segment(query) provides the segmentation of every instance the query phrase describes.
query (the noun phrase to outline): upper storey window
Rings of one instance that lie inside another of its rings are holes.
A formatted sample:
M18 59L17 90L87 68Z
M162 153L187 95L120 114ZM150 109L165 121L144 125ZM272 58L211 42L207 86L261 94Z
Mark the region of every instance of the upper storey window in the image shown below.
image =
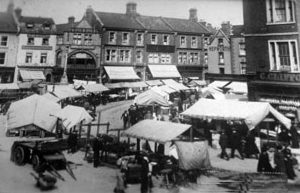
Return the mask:
M295 22L295 5L294 0L267 0L267 22L270 23L284 23Z
M116 44L116 32L109 32L109 43L112 44Z

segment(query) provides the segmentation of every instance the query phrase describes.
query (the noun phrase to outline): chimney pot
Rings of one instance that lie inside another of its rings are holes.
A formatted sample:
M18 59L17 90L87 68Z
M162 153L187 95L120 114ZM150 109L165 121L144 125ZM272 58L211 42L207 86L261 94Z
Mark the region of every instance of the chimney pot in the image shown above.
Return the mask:
M70 24L74 24L75 20L75 17L74 16L70 16L68 19L68 23Z
M189 20L196 22L198 21L197 10L196 8L191 8L189 11L190 15L189 16Z
M126 4L126 14L132 16L138 15L137 14L137 9L136 11L137 5L135 2L130 2Z

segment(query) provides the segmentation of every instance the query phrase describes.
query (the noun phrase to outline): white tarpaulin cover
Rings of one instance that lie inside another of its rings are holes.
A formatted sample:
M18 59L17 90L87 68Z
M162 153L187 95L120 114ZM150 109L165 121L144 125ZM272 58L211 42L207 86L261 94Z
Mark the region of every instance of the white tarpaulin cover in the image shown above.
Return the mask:
M82 95L81 93L72 88L68 85L47 85L47 90L53 94L61 100L63 99L75 97L81 97Z
M230 82L228 81L215 81L211 83L207 86L218 88L222 88Z
M209 98L207 97L211 96L215 99L217 100L221 100L226 99L226 97L223 93L222 91L217 88L209 87L204 87L206 88L201 88L201 92L202 92L201 96L205 98Z
M269 103L259 102L246 102L231 100L221 100L205 99L203 98L198 101L192 106L182 113L181 115L195 118L208 119L233 120L244 120L249 129L253 129L258 124L270 113L276 118L284 125L289 129L291 125L291 120L287 118L272 107Z
M1 83L0 86L0 90L16 90L20 88L18 86L17 83Z
M167 80L162 80L163 83L168 86L174 89L179 91L180 90L188 90L189 88L180 83L177 82L172 79L165 79Z
M159 80L149 80L145 82L150 86L156 86L163 85L163 83Z
M148 90L140 94L135 97L134 102L135 103L139 105L156 105L154 104L165 106L169 106L168 100L163 96L156 92L152 90Z
M103 85L101 84L87 84L89 85L85 85L83 86L85 91L87 92L96 93L102 92L104 91L108 91L109 89Z
M173 93L178 92L178 91L172 88L167 85L161 85L163 86L159 86L158 89L162 90L161 91L166 93L169 94Z
M56 124L57 118L49 115L56 112L60 110L60 105L42 96L36 94L23 99L12 103L7 113L7 129L14 129L30 125L34 125L50 132L55 128Z
M41 71L25 70L20 70L20 74L23 80L32 80L36 79L40 80L44 80L46 79L43 72Z
M209 160L208 146L207 141L186 142L182 141L175 141L175 144L177 148L177 151L179 159L179 168L185 170L201 169L206 168L206 169L211 167L210 158Z
M154 79L155 78L180 78L181 76L179 72L178 71L177 67L174 65L148 65L150 71Z
M163 121L151 120L147 119L141 121L134 125L129 128L122 133L123 136L138 138L156 142L163 143L163 144L170 141L174 139L186 131L191 127L191 125L185 124L181 124Z
M52 101L57 103L58 102L61 100L52 94L48 92L43 95L42 96Z
M110 80L138 80L140 79L137 75L133 68L134 67L125 67L109 66L111 67L105 66L104 68Z
M238 93L248 93L248 91L247 82L232 82L228 85L224 87L227 88L229 88L231 92Z
M71 105L67 105L66 107L57 112L52 114L52 115L61 119L65 128L69 130L69 129L78 124L82 121L86 124L90 123L93 119L86 110L82 107L75 106Z

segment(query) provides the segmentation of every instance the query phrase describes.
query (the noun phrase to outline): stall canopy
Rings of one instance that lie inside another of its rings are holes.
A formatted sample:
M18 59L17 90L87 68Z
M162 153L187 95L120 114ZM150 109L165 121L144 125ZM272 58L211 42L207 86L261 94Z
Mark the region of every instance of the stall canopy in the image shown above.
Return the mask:
M145 82L147 83L145 84L148 84L150 86L159 86L164 84L159 80L149 80Z
M228 88L230 92L236 93L240 93L245 94L243 93L248 93L248 91L247 82L231 82L231 83L225 86L224 88Z
M172 79L165 79L167 80L162 80L163 83L168 86L178 91L183 90L188 90L189 88L180 83L177 82Z
M52 101L57 103L58 101L59 103L60 99L52 94L48 92L43 95L42 96Z
M110 80L138 80L140 79L135 72L133 68L134 67L122 67L110 66L112 67L105 66L104 68Z
M73 79L74 84L74 88L77 89L83 88L86 84L87 85L96 84L96 81L89 81L83 80Z
M23 80L33 80L37 79L40 80L44 80L46 79L43 72L41 71L25 70L19 70L21 76Z
M88 84L83 86L85 91L87 92L94 93L100 93L106 91L110 90L109 89L103 85L101 84Z
M178 92L178 91L172 88L167 85L162 85L164 86L160 86L157 88L161 90L161 91L166 93L169 94L173 93Z
M155 92L156 92L162 96L167 99L169 98L169 94L161 90L160 87L155 86L150 89Z
M106 87L110 89L121 88L139 88L148 87L148 86L145 82L141 81L137 81L139 82L125 82L113 83L109 83L105 84Z
M35 94L28 97L18 101L12 103L7 113L7 130L15 129L31 125L33 125L50 132L55 128L56 124L57 118L49 115L56 112L60 110L60 105L40 95Z
M152 90L148 90L140 94L135 97L134 102L135 103L139 105L154 105L169 106L168 99L167 101L166 97L160 94L159 93Z
M215 81L211 83L207 86L218 88L222 88L226 86L228 83L229 85L229 81Z
M206 86L207 84L205 80L192 80L189 84L189 85L196 86Z
M241 120L245 122L249 129L253 129L270 113L284 125L289 129L291 125L291 121L272 107L269 103L259 102L246 102L231 100L222 100L204 99L202 98L192 106L180 115L195 118L208 119L231 120Z
M93 119L86 110L82 107L75 106L71 105L67 105L66 107L57 112L52 114L53 116L61 119L65 128L69 130L71 128L82 122L86 124L90 123Z
M68 85L48 85L47 88L48 92L50 92L55 96L59 98L61 100L68 98L70 98L81 97L82 95L81 93L72 88Z
M18 90L19 88L17 84L18 83L1 83L0 86L0 93L1 91L2 90Z
M181 124L169 122L152 120L142 120L128 129L123 132L122 135L124 136L138 138L142 139L156 142L161 143L165 143L170 141L174 139L186 131L191 127L191 125L185 124Z
M179 72L178 71L177 67L174 65L148 65L148 67L153 78L180 78L181 76Z
M224 95L222 91L220 89L211 87L204 87L206 88L202 88L201 91L202 92L201 97L206 98L212 98L217 100L221 100L226 99L226 95Z

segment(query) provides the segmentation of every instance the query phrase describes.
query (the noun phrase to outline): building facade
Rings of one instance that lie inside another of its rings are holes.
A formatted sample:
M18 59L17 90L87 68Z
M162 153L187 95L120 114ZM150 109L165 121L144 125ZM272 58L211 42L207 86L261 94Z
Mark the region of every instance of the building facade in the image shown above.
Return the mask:
M84 80L88 80L97 81L100 74L100 62L101 44L101 40L100 33L91 26L86 19L85 15L80 22L75 22L75 18L71 16L68 19L68 23L55 25L57 26L57 36L56 59L56 64L55 68L54 75L55 82L60 82L65 70L69 82L71 82L75 79Z
M232 74L238 74L243 75L241 74L246 74L246 50L245 43L244 30L244 26L242 25L235 25L233 26L232 27L232 33L230 36L230 41L231 61L231 66Z
M179 19L162 17L144 16L137 13L135 2L126 4L126 14L117 13L97 12L90 8L87 9L86 14L88 20L91 25L101 32L103 37L101 45L101 75L104 82L108 80L104 68L112 66L129 67L133 67L138 76L143 80L154 78L148 68L149 65L171 65L176 66L183 76L192 76L201 77L205 59L203 41L211 34L205 27L197 21L197 11L194 9L190 10L190 19Z
M247 55L247 72L249 79L248 87L249 91L249 99L255 101L265 101L269 102L280 111L284 113L293 113L296 117L300 104L300 80L299 51L300 11L300 5L298 1L294 0L243 0L244 14L244 19Z
M18 29L14 19L14 8L12 4L10 4L7 10L7 12L1 12L0 15L0 83L9 83L14 82L15 67L17 62L16 57L18 49L18 37L17 35Z

